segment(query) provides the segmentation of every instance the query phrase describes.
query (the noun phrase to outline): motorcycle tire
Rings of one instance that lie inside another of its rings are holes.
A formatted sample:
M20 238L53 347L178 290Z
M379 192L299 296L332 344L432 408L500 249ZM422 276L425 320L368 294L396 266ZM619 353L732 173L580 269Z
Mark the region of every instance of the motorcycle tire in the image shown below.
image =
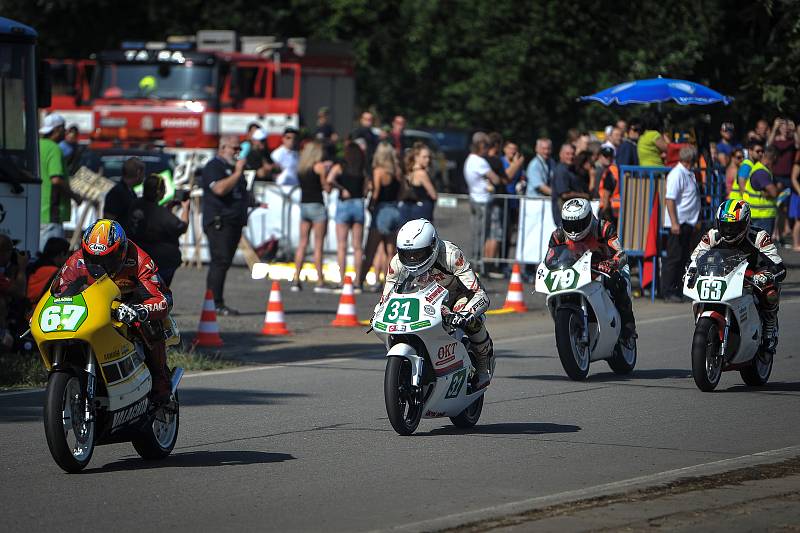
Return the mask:
M740 375L743 381L750 386L763 386L768 382L771 372L773 366L774 356L768 354L768 363L764 363L761 349L758 353L749 366L740 370Z
M146 460L160 460L169 456L173 450L178 438L179 428L179 404L176 392L174 400L174 408L171 406L169 412L157 413L148 427L148 431L144 431L141 436L132 440L133 446L140 457ZM166 423L159 419L159 416L166 416Z
M587 378L590 364L590 360L588 348L586 350L585 360L578 352L578 348L574 337L577 333L575 330L576 321L582 321L580 314L575 310L571 308L560 308L556 310L555 323L555 334L557 350L563 367L568 376L573 380L578 381L582 381Z
M470 428L476 425L481 415L484 401L484 393L479 398L474 401L455 417L450 417L451 422L457 427L462 428Z
M629 374L633 371L637 361L638 350L635 339L632 338L633 348L630 360L626 360L622 342L618 342L614 349L612 357L607 360L609 366L614 373L620 375L625 375Z
M703 392L711 392L718 386L722 373L722 363L721 358L716 366L711 366L708 361L709 356L718 352L720 348L720 342L717 323L708 317L701 317L696 324L692 345L692 374L697 387Z
M411 363L407 358L393 356L388 358L385 372L384 385L384 393L387 415L392 426L397 433L404 436L412 435L420 423L424 406L421 401L416 405L409 401L408 393L401 391L401 387L407 390L411 388Z
M46 439L52 456L56 463L65 471L69 473L78 473L86 467L91 459L95 445L95 420L88 422L87 431L90 435L87 449L77 457L67 440L65 421L72 420L72 407L66 405L68 394L72 395L78 390L82 395L85 391L80 379L71 372L57 371L50 374L46 389L45 407L43 415ZM74 434L75 428L73 424L72 429Z

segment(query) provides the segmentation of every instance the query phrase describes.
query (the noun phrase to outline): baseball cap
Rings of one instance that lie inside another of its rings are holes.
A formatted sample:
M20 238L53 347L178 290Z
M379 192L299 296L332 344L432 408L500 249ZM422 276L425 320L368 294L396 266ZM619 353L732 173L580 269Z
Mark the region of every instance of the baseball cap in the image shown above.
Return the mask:
M283 135L291 134L295 134L295 135L299 134L299 132L296 128L292 127L286 127L284 130Z
M729 122L723 122L721 125L721 130L727 131L731 131L731 132L735 131L735 128L733 123Z
M45 117L41 127L39 129L39 133L44 135L48 135L57 127L65 125L65 120L63 116L59 114L55 113L51 113Z
M602 146L600 150L600 154L608 158L613 158L614 154L614 149L608 146Z
M263 128L259 128L255 130L254 131L251 136L254 140L258 141L262 141L266 139L267 135L265 130Z

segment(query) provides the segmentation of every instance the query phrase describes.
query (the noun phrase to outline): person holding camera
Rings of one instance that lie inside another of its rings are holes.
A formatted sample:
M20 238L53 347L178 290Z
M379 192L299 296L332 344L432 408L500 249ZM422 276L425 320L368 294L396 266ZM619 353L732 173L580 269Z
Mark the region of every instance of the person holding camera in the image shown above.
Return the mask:
M238 138L234 136L225 136L220 139L217 155L206 164L202 171L203 200L202 205L203 230L207 238L210 257L210 262L207 278L207 289L212 290L217 314L221 316L239 315L238 311L225 305L223 293L226 275L230 267L242 234L242 229L246 224L250 197L243 171L246 167L246 159L238 158L241 148Z
M132 230L131 237L158 265L160 274L165 284L169 287L176 271L182 262L179 239L188 229L190 207L189 191L181 189L175 191L175 200L166 206L159 204L166 192L165 183L159 174L153 173L144 180L142 198L135 200L131 206L129 225ZM181 206L181 218L174 215L170 207L177 204Z

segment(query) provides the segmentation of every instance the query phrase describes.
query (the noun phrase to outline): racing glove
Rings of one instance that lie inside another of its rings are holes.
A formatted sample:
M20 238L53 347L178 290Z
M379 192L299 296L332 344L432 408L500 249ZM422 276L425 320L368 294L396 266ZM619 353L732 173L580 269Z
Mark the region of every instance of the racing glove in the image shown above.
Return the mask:
M609 275L616 270L614 263L611 261L600 261L596 266L596 270L604 273Z
M459 313L455 312L445 316L444 319L445 323L449 324L451 327L463 329L471 324L477 318L471 313Z
M767 271L762 271L753 275L752 280L753 285L757 287L760 290L762 290L770 285L774 284L774 276L771 272Z
M130 326L132 326L137 323L144 323L148 318L149 312L145 306L141 304L134 304L128 305L124 304L120 304L116 311L116 319Z
M696 282L698 269L694 266L690 266L685 273L685 277L687 281L687 287L690 289L694 287Z

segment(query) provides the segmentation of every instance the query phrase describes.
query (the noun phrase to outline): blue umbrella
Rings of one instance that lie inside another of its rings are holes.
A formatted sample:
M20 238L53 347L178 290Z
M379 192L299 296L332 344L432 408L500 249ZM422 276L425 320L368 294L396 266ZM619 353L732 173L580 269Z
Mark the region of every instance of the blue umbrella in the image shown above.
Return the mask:
M734 99L721 94L705 86L690 81L664 78L658 78L634 81L623 83L604 90L592 95L580 97L580 100L594 100L608 106L615 103L620 105L657 103L672 100L682 105L706 105L720 102L727 105Z

